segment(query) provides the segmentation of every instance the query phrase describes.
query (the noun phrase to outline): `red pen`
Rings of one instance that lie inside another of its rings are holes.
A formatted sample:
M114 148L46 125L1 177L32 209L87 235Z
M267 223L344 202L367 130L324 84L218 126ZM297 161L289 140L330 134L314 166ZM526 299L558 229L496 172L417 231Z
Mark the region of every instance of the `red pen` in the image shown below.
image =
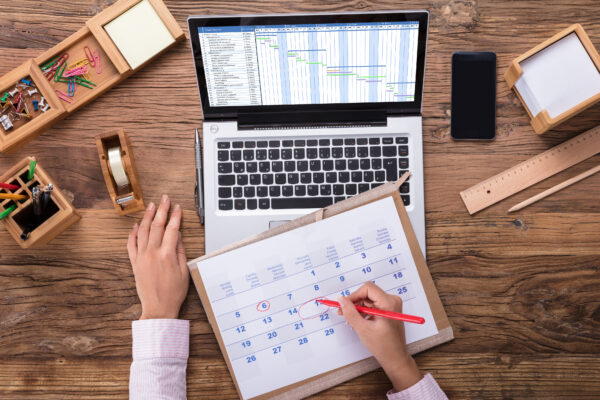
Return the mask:
M423 324L425 321L425 319L421 317L390 311L386 311L362 306L355 306L357 310L362 313L372 315L379 316L391 319L414 323L419 324ZM317 299L317 301L327 306L336 308L340 308L340 304L338 302L325 299Z
M21 186L5 183L0 182L0 188L8 189L13 191L19 189L20 187Z

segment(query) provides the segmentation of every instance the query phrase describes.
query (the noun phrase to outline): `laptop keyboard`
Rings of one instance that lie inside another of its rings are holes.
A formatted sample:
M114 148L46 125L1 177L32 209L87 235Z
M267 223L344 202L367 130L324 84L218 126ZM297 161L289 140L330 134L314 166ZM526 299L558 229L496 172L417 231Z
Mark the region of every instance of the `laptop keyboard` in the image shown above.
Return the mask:
M237 141L228 140L217 142L218 208L223 211L236 210L322 208L396 179L409 169L409 145L407 137L371 136L354 138L257 140ZM410 182L406 181L399 189L404 205L410 205Z

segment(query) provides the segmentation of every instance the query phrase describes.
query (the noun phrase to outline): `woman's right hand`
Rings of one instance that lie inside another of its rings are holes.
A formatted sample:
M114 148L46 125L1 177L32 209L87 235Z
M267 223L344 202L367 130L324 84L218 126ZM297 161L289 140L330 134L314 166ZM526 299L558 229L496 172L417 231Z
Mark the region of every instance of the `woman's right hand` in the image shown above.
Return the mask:
M347 322L356 332L365 346L379 362L394 386L395 391L401 391L417 383L423 377L414 360L407 350L403 322L382 317L360 314L356 309L354 304L389 311L402 312L402 299L398 296L388 294L373 283L368 282L347 297L339 297L341 308L338 313L344 316Z

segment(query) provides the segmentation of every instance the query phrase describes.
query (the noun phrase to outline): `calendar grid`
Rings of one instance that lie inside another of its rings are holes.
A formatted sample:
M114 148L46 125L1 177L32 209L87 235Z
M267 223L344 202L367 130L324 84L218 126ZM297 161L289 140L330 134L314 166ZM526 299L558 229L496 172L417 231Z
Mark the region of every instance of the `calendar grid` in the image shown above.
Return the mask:
M393 242L397 239L389 239L389 240L379 243L376 245L366 248L360 250L346 255L330 261L314 266L309 269L316 269L331 263L353 256L362 252L365 252L381 245L388 244ZM239 292L235 292L231 294L212 301L212 303L216 303L220 301L225 300L233 296L236 296L255 289L257 288L250 288ZM306 271L308 268L289 275L286 275L286 279L294 276ZM280 281L281 279L275 280L259 285L262 287ZM217 317L227 314L228 313L222 313L224 314L217 315ZM240 308L245 308L251 305L247 305Z
M329 277L319 281L314 281L307 285L294 289L297 291L318 284L322 283L341 276L361 269L366 266L373 266L385 260L387 261L390 257L386 257L371 263L363 264L353 269L340 274ZM270 313L269 315L273 315L304 304L305 302L294 304L275 312ZM285 296L285 292L269 298L262 301L270 301L280 297ZM264 318L264 315L253 320L243 321L243 324L248 324ZM222 328L222 332L225 332L235 328L241 324L235 324L228 328ZM254 303L243 307L239 307L238 310L242 310L249 307L254 307ZM382 275L370 280L375 280L383 277L389 275L389 272ZM232 312L230 311L216 317L221 317ZM341 288L342 291L356 285L352 285L346 288ZM406 269L403 267L398 269L399 272ZM399 253L390 256L392 257L400 255ZM336 292L332 292L331 294ZM327 296L325 295L321 297Z

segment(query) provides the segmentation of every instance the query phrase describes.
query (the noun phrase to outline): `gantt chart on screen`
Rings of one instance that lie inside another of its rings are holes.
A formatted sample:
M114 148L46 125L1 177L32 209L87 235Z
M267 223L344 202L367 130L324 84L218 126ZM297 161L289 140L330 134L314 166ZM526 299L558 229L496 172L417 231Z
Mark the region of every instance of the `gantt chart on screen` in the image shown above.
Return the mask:
M199 34L204 70L210 105L214 107L303 104L390 102L414 101L418 37L418 22L383 22L376 23L320 24L257 26L199 27Z

